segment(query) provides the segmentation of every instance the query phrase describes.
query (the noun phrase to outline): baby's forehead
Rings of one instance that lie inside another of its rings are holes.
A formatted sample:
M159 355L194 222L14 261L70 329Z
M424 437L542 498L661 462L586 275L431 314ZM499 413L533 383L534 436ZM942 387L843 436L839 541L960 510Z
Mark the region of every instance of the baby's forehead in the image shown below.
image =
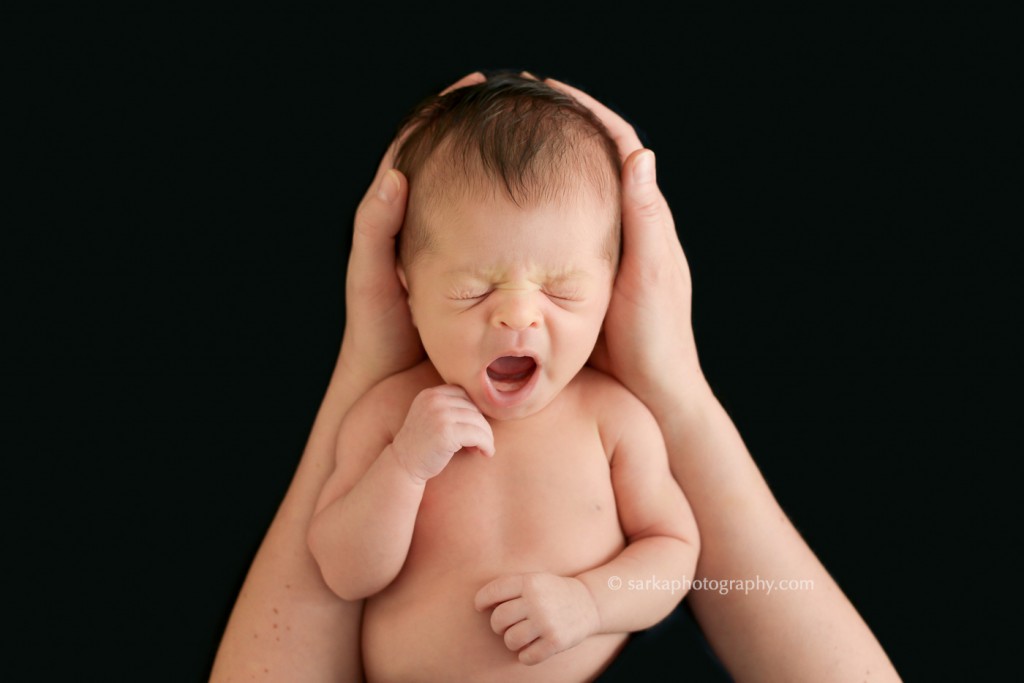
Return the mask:
M515 261L496 259L485 263L463 261L456 259L447 260L444 267L437 269L439 277L457 279L472 279L494 281L523 276L532 279L541 279L549 281L567 281L585 278L593 274L593 268L567 251L560 259L558 254L548 254L548 258L529 261Z
M573 233L576 239L570 249L592 252L591 242L600 253L614 262L618 261L621 196L618 180L609 167L562 163L535 173L509 176L485 167L482 163L457 164L452 156L443 154L420 167L410 178L410 188L402 247L410 263L420 255L452 248L456 242L475 239L478 226L485 234L487 225L510 224L507 218L522 211L542 214L544 229L562 232L564 228Z

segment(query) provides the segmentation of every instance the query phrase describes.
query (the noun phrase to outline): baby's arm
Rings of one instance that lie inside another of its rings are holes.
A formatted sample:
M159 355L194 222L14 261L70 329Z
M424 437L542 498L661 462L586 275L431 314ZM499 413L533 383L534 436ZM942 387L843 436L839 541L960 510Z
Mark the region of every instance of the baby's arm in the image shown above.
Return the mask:
M543 572L503 576L485 585L476 595L476 609L492 607L491 626L525 664L536 664L594 634L631 632L650 627L668 615L684 596L686 581L693 579L699 550L698 530L690 507L670 472L664 441L655 419L642 403L623 389L623 398L614 405L614 428L618 434L606 435L615 443L610 465L620 523L629 545L611 561L573 577L562 577Z
M448 385L422 390L412 402L403 425L393 439L380 416L388 394L378 386L353 407L341 425L338 441L345 444L344 454L320 494L308 534L308 544L329 588L342 598L355 601L373 594L387 586L398 574L406 558L426 481L439 473L457 450L476 447L487 455L494 455L493 436L489 424L460 387Z
M699 537L695 518L685 497L670 471L664 440L655 418L639 400L624 390L627 399L616 407L621 431L610 463L612 480L620 523L629 545L612 561L580 574L575 577L586 585L594 599L600 619L599 633L631 632L650 627L665 617L678 605L686 591L680 584L687 585L694 577L699 551Z

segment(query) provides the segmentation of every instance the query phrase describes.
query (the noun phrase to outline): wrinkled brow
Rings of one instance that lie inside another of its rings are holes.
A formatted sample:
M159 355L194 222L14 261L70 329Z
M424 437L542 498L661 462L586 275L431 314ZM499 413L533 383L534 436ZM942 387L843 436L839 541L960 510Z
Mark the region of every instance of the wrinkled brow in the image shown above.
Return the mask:
M454 277L463 276L472 277L477 279L488 280L501 275L501 269L494 267L469 266L467 267L455 267L447 270L442 274L447 277ZM548 274L545 278L550 281L563 281L582 278L588 275L586 271L566 267Z

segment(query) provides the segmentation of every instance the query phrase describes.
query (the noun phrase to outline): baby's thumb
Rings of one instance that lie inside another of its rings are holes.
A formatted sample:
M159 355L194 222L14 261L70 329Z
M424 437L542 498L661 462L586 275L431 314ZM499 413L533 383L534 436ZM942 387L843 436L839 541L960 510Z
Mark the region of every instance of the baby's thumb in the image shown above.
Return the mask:
M623 205L622 209L624 258L638 257L643 258L663 248L664 242L663 232L667 229L666 220L667 205L657 185L655 157L654 152L648 149L640 149L631 154L624 163L623 182Z

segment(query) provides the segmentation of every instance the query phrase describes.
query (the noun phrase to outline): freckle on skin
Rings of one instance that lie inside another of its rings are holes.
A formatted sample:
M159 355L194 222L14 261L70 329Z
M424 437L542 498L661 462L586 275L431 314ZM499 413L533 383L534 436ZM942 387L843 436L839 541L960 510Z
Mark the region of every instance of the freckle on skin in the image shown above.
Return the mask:
M274 624L274 628L277 628L277 624Z
M274 614L278 614L278 610L276 607L274 608L273 609Z

